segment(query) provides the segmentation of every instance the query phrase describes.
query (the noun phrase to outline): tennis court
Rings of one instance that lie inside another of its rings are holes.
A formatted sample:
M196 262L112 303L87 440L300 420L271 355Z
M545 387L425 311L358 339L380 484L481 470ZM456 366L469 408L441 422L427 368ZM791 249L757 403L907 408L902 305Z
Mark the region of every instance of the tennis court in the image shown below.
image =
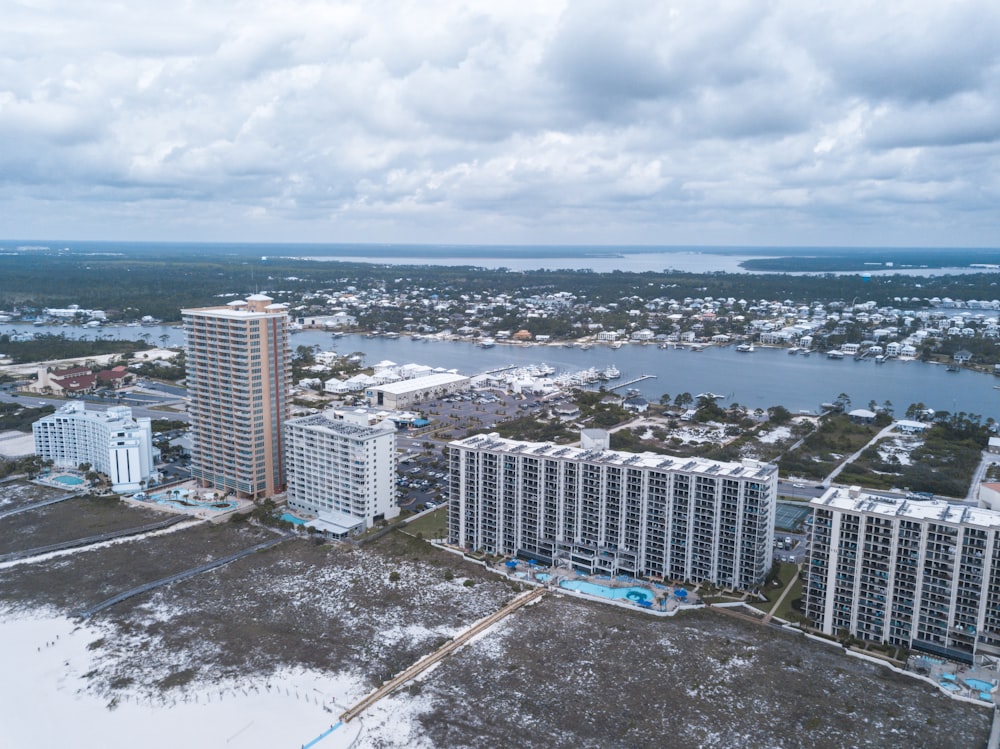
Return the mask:
M796 503L786 503L778 502L776 507L775 524L776 529L794 532L801 531L805 520L809 517L811 510L808 505Z

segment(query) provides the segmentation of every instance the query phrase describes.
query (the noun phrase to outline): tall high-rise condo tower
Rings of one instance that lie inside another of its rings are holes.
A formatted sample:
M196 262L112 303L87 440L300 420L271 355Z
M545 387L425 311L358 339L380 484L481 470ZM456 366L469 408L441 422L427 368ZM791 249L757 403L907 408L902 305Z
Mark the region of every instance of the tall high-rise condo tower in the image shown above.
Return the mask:
M186 361L190 419L192 426L192 475L205 486L236 492L239 496L256 499L284 491L283 428L289 412L290 368L289 320L285 304L273 304L270 297L257 294L242 300L233 301L223 306L181 310L187 341Z

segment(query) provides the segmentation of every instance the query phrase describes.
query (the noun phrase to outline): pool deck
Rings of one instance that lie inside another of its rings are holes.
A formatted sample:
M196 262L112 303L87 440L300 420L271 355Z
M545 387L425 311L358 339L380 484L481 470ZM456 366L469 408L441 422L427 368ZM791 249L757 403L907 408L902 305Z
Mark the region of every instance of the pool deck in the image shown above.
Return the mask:
M927 672L928 676L942 691L950 696L959 696L996 705L999 704L1000 691L994 686L987 701L978 686L967 686L966 681L970 679L995 685L1000 682L1000 670L983 666L969 666L926 654L913 653L907 661L907 670L916 673Z
M681 601L673 594L680 589L687 590L684 586L658 583L626 576L582 575L571 568L561 567L543 567L539 565L531 565L519 560L517 567L507 567L505 563L498 568L511 579L531 585L544 587L557 594L563 594L662 616L671 616L684 608L697 608L703 605L698 596L688 590L688 599ZM652 605L647 606L626 598L612 598L598 594L563 587L561 583L571 581L585 582L608 588L640 588L649 592L652 599ZM547 579L538 579L537 575L547 575Z
M173 485L165 488L153 487L146 492L142 492L147 498L143 499L138 499L133 496L122 497L122 501L133 506L157 510L170 513L185 515L214 522L220 522L227 519L234 513L246 511L252 508L253 504L248 500L221 497L217 500L197 500L204 502L210 501L227 502L235 502L237 506L226 509L216 509L200 506L184 507L166 502L159 502L148 498L152 495L172 492L176 490L193 493L210 490L202 489L190 483L179 485Z

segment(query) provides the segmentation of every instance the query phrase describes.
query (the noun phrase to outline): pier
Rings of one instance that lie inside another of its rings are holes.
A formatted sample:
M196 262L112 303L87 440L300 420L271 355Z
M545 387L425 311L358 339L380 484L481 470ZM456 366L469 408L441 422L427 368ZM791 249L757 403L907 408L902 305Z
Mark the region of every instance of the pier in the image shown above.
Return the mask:
M543 588L537 588L527 593L518 596L504 607L480 620L436 651L424 657L387 682L340 715L340 722L346 723L355 718L376 702L415 677L459 648L473 638L519 608L544 596L547 590Z
M92 545L115 539L140 535L167 528L190 518L183 516L175 516L165 520L137 527L133 527L82 538L70 540L50 545L11 552L0 556L0 563L24 559L49 553Z
M612 391L627 387L640 382L651 379L656 379L657 375L643 374L642 375L622 383L617 384L606 388L607 390Z
M268 549L295 537L290 533L258 544L254 546L184 571L169 576L125 591L76 613L75 617L82 620L90 617L127 599L172 583L181 581L194 576L229 564L251 554Z

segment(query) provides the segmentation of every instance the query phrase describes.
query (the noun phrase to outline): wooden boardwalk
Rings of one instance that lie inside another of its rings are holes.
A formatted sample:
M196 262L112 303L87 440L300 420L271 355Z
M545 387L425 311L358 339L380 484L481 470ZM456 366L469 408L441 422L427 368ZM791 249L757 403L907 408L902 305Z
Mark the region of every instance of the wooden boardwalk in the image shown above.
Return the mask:
M606 390L613 391L650 379L656 379L656 375L644 374L613 386L606 387Z
M543 588L537 588L527 593L520 595L502 608L477 622L436 651L418 661L349 708L340 716L340 720L345 723L357 717L368 708L403 684L409 681L459 648L477 635L481 633L519 608L543 597L547 591Z

